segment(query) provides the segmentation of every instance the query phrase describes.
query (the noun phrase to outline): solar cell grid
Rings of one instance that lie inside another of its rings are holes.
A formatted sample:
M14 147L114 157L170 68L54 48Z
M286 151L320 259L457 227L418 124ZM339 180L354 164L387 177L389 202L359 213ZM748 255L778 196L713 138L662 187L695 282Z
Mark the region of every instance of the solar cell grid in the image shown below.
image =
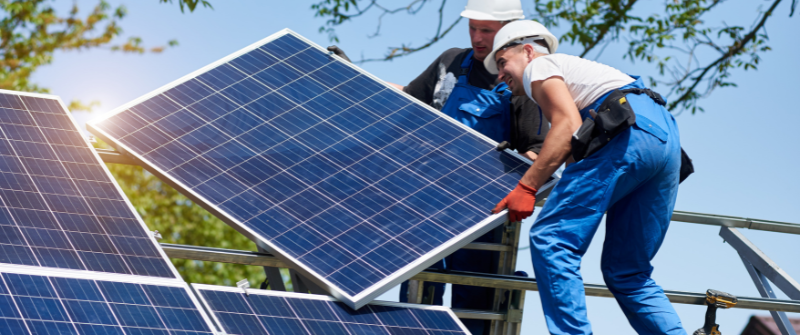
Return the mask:
M253 46L89 124L91 130L123 151L127 152L234 226L240 226L267 243L271 250L300 266L302 271L317 278L333 294L356 307L362 305L381 292L428 265L503 221L502 215L488 216L489 209L514 186L528 165L513 154L495 151L492 142L326 53L292 33L284 32Z
M200 311L184 283L174 283L169 286L118 281L86 279L4 272L0 273L0 334L90 334L207 335L213 335L208 321Z
M0 232L0 263L175 278L176 274L157 248L115 184L58 99L53 97L22 95L16 92L0 91Z
M374 302L356 311L343 304L328 297L312 295L258 290L249 290L247 295L239 289L192 284L194 288L217 322L227 334L314 334L343 335L380 334L387 335L402 334L451 335L468 334L463 326L448 308L436 306L424 306L407 304Z

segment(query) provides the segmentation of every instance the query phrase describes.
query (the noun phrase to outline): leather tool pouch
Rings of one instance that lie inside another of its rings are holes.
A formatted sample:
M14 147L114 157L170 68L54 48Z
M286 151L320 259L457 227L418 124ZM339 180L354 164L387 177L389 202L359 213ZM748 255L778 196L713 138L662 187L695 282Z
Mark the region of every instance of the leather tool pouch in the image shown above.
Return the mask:
M635 113L625 97L627 93L646 94L658 104L664 106L666 102L659 93L646 89L636 89L616 90L609 94L599 108L595 120L587 117L579 129L574 133L571 141L573 159L577 162L589 156L600 149L617 135L631 126L636 122ZM694 172L693 162L681 147L681 161L679 181L681 183Z
M636 122L636 116L630 104L625 97L625 93L619 90L616 90L609 94L600 106L594 120L587 117L582 125L573 136L571 141L573 158L577 162L585 158L598 151L617 135L629 128Z

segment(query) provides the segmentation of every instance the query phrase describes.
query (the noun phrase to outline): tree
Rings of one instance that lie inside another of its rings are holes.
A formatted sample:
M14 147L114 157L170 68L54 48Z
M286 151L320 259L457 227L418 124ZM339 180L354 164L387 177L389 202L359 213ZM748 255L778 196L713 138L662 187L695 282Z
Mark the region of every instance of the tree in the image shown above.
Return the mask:
M646 16L632 15L645 2L636 0L534 0L534 19L550 27L566 27L570 28L560 37L560 42L582 47L580 56L585 57L600 47L598 53L609 43L618 41L623 37L629 41L626 58L632 61L643 61L655 65L659 77L649 76L650 85L654 87L664 86L670 100L669 111L704 111L698 101L720 87L737 86L732 80L733 69L756 70L763 53L772 49L767 44L766 24L782 0L771 0L755 14L754 25L747 27L705 22L705 18L726 0L668 0L663 2L663 10ZM372 11L379 12L378 28L373 36L380 32L381 20L384 16L398 13L417 14L429 3L439 3L439 20L435 33L422 46L403 45L391 48L383 57L363 59L358 62L386 61L405 56L426 48L441 40L462 18L457 18L448 25L444 24L443 13L447 0L407 0L404 6L388 8L380 4L378 0L323 0L310 6L316 16L327 19L319 30L328 34L332 42L340 41L334 29ZM791 0L789 16L793 16L798 0Z
M67 15L60 15L51 5L54 1L42 0L0 0L0 88L4 89L30 92L49 93L48 89L30 81L31 76L39 67L52 63L55 51L70 51L96 49L106 49L110 51L141 54L146 52L159 53L164 51L166 46L144 47L141 38L131 37L119 44L116 39L123 32L120 23L127 13L125 6L112 7L106 1L101 0L86 14L82 15L77 5L73 5ZM151 230L157 230L164 236L163 243L194 244L215 247L256 250L255 244L189 200L178 192L138 166L107 164L110 170L138 212ZM231 285L244 277L254 282L264 277L262 268L227 264L175 259L173 263L186 281L224 285ZM180 10L192 12L200 5L211 9L211 4L204 0L177 0ZM71 101L70 110L90 110L96 103L85 104L79 101ZM177 41L167 41L167 46L176 46ZM162 3L173 3L173 0L156 0ZM100 142L99 147L108 147Z

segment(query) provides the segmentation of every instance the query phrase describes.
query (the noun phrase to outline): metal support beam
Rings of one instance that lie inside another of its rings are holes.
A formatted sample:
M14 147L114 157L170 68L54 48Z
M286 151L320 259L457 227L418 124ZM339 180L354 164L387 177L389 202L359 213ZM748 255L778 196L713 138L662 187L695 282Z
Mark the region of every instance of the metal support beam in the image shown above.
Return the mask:
M743 257L742 260L752 279L762 297L769 298L776 298L776 296L765 276L746 260ZM797 335L785 312L770 311L771 315L773 318L782 335Z
M671 221L701 224L727 227L734 228L745 228L753 230L758 230L794 234L800 235L800 224L756 219L721 215L697 213L681 211L674 211Z
M502 313L481 310L459 309L451 309L457 317L461 319L472 319L485 320L502 321L506 320L506 315Z
M221 262L260 266L285 267L289 266L271 255L256 252L169 244L161 244L163 248L169 257L176 258ZM537 291L538 287L535 279L515 276L499 275L454 271L448 273L429 271L424 271L411 278L415 280L438 282L516 290ZM800 301L745 297L739 297L739 303L733 308L789 312L800 313ZM700 293L673 291L664 291L671 302L705 306L706 293ZM585 284L585 291L587 296L605 297L614 297L605 285L591 284Z
M161 247L170 258L186 259L216 262L280 268L288 268L290 265L267 253L229 249L213 248L200 246L182 245L161 243Z
M787 274L782 269L735 228L721 227L719 235L732 247L736 250L761 296L765 298L777 298L769 282L770 280L774 283L792 299L797 300L800 295L800 285ZM769 311L782 335L797 335L785 312Z
M328 292L327 292L311 281L306 278L296 271L290 268L290 275L292 279L293 289L294 292L303 293L308 293L320 295L328 295Z
M106 163L110 163L130 165L137 165L135 161L127 156L122 154L118 151L107 149L101 149L95 148L95 150L103 161Z
M285 284L283 280L283 277L280 271L280 268L276 267L272 267L264 266L265 274L271 290L280 291L287 291Z
M735 228L722 227L719 234L728 244L736 250L742 259L751 265L773 283L791 299L796 300L800 300L800 284L790 276Z
M280 271L280 268L276 267L264 266L263 268L265 272L266 280L269 284L269 289L277 291L287 291L282 275ZM258 252L261 253L267 253L266 249L261 246L257 244Z
M504 244L496 243L492 243L476 242L465 245L462 249L477 250L493 251L506 252L511 252L515 251L513 246Z
M427 281L455 283L465 285L489 287L517 290L538 291L538 285L535 279L515 276L495 275L468 272L452 271L447 273L428 270L420 273L413 278ZM740 302L733 308L764 310L772 310L799 313L800 309L800 301L756 298L750 297L738 297ZM705 306L706 293L699 293L664 290L670 302L684 304L701 305ZM614 297L606 286L597 284L584 284L586 296Z

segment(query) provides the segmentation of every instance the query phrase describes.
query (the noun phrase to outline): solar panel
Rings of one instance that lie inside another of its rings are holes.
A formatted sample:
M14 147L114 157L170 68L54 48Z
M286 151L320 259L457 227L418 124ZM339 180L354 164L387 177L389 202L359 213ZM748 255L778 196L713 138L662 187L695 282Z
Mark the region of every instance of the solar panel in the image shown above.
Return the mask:
M470 334L448 307L384 302L372 302L356 312L344 304L326 296L259 290L248 290L247 295L240 289L225 287L191 284L217 323L228 334L259 334L304 335L311 334L348 335L355 334L462 335Z
M198 308L199 304L186 283L174 280L164 280L160 283L137 282L134 278L146 279L151 277L143 277L108 275L118 279L88 279L84 271L81 275L67 274L52 275L46 274L35 275L3 268L0 272L0 334L62 334L121 335L125 334L154 335L213 335L210 319ZM164 281L173 282L168 285Z
M179 276L156 243L91 146L79 131L76 124L58 97L0 90L0 263L53 268L60 268L172 278Z
M514 187L529 165L515 153L494 151L496 143L336 57L331 56L318 46L286 29L88 123L88 129L131 157L235 228L259 242L337 298L357 308L505 221L506 214L490 215L489 210Z

